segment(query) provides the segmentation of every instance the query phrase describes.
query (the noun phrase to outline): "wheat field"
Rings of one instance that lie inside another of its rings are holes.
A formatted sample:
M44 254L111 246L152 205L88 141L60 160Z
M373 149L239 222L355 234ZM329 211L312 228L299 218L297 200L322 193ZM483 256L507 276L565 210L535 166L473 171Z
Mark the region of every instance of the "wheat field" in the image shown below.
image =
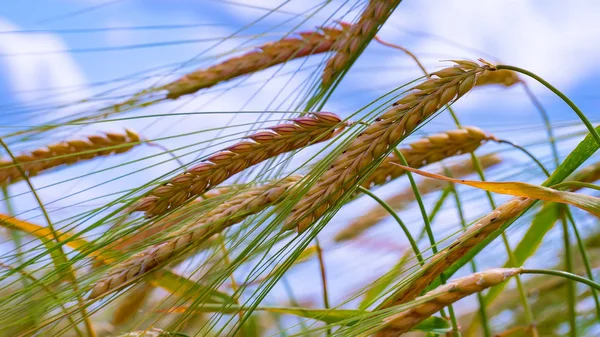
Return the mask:
M600 133L597 88L600 77L595 43L600 6L591 0L542 4L526 2L336 0L317 2L294 0L147 0L34 0L0 7L0 336L154 337L161 336L484 336L600 336Z

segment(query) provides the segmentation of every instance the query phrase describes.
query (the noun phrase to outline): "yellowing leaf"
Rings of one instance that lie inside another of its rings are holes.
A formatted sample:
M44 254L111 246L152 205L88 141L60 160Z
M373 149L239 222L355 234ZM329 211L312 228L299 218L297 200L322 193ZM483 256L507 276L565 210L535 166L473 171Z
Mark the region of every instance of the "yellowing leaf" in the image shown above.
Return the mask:
M315 245L311 245L302 251L294 263L295 264L297 264L305 262L312 258L317 252L317 246Z
M65 245L77 251L81 251L86 247L90 247L91 244L86 240L78 238L73 239L73 235L57 231L54 234L49 228L30 223L4 214L0 214L0 224L4 224L6 227L24 232L30 235L34 236L43 241L55 241L57 238L59 242L66 241ZM90 256L100 260L105 263L110 263L114 261L114 259L104 252L100 250L88 251Z
M404 169L429 178L437 179L470 186L496 193L542 200L567 204L580 208L597 216L600 216L600 198L577 193L557 190L542 186L534 185L521 182L488 182L464 180L460 179L455 179L440 175L427 172L401 165L396 164Z
M149 280L151 284L161 287L175 294L181 294L187 291L204 291L206 287L197 284L167 270L159 272L156 278ZM4 214L0 214L0 224L12 229L16 229L36 237L45 242L51 241L55 241L55 236L49 228L30 223ZM84 239L78 238L73 239L73 235L57 231L55 234L60 242L68 240L65 245L80 252L91 246L91 243ZM108 251L99 249L88 253L89 255L107 264L113 263L115 260ZM219 303L224 302L233 301L229 295L216 291L211 291L211 295L209 301Z

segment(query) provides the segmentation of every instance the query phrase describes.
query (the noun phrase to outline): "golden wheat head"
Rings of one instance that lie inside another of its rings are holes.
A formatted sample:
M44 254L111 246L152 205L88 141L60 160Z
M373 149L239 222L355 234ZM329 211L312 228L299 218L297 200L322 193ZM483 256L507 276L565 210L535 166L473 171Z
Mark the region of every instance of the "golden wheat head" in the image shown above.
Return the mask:
M486 65L482 66L476 63L467 61L455 61L456 66L444 69L432 74L432 78L414 87L410 93L396 103L393 107L382 114L347 146L344 151L300 200L292 211L286 222L285 229L297 228L301 232L305 230L333 206L367 174L367 169L383 156L390 152L399 142L439 109L464 95L472 89L479 75L490 67Z
M391 295L381 304L379 308L386 308L395 305L405 303L412 300L424 290L430 283L436 279L448 268L465 255L478 244L508 221L514 219L535 202L535 199L516 197L503 204L468 228L465 232L447 247L431 257L427 263L414 275L409 282Z
M116 266L104 277L94 285L90 298L94 298L118 288L147 273L152 271L178 257L182 252L198 246L215 234L234 224L279 202L286 196L288 191L300 180L302 176L292 176L257 187L253 187L226 200L207 213L201 216L197 222L181 229L175 233L165 242L152 246L133 256Z
M369 41L376 33L380 27L387 19L394 9L395 9L402 0L370 0L365 9L361 14L358 22L349 27L347 30L333 47L336 52L328 61L322 75L322 82L324 86L328 86L349 66L352 61L362 50Z
M376 334L377 337L386 337L399 336L408 331L422 321L431 316L445 307L469 295L480 292L486 289L497 285L522 272L522 268L497 268L478 272L468 276L457 279L435 289L414 300L418 304L412 308L394 315L386 319L383 325L384 329Z
M304 32L299 33L294 37L290 37L260 46L257 50L225 61L205 69L194 71L171 83L162 86L159 90L166 90L168 99L176 99L183 95L195 93L200 90L234 78L252 73L298 58L330 51L338 39L342 36L348 25L341 22L341 28L322 28L318 31Z
M472 152L488 141L498 141L495 137L476 127L469 126L460 129L452 130L440 133L423 138L400 149L401 154L405 157L408 166L415 168L419 168L445 159L450 157ZM392 153L370 174L362 184L363 187L370 188L376 185L382 185L389 181L398 178L407 172L396 164L402 164L399 158L393 153Z
M221 183L231 176L268 159L284 153L300 149L312 144L324 141L332 137L344 127L339 117L331 113L320 112L307 116L293 119L291 123L276 125L264 131L248 136L246 140L233 145L219 152L162 185L149 192L136 206L136 211L144 211L148 217L164 214L169 211L202 194Z
M45 171L62 166L68 165L102 156L107 156L127 152L140 143L140 138L138 134L132 130L126 129L125 134L108 132L103 135L92 135L83 140L70 140L57 143L16 156L15 161L11 160L0 160L0 185L13 183L23 178L18 168L19 164L28 177L33 177Z
M477 81L476 85L481 86L494 84L498 84L507 87L509 87L515 84L522 82L517 73L513 71L509 70L502 69L500 70L490 70L483 72Z
M334 240L340 242L354 239L365 231L379 223L383 219L390 215L388 211L379 205L376 205L352 221L335 235ZM457 178L471 174L475 172L472 159L469 158L448 166L444 170L440 170L439 174L448 174L452 177ZM384 200L389 206L396 210L403 208L406 205L415 200L414 190L410 187ZM428 178L418 183L417 187L419 192L423 195L437 191L449 184L448 182L436 179ZM479 158L482 168L487 168L500 163L502 159L496 155L486 155Z

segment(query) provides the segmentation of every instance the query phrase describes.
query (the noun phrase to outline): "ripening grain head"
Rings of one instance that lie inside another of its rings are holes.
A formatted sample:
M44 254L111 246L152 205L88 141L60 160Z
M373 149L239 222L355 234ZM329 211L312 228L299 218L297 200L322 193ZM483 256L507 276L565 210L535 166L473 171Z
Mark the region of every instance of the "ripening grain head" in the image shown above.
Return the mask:
M344 128L340 118L331 113L313 113L312 115L293 119L291 123L277 125L272 127L267 131L262 131L251 135L245 140L231 146L211 156L199 164L149 192L136 206L136 211L144 211L148 217L164 214L193 198L198 197L237 173L266 160L287 152L298 150L310 145L329 139Z
M439 109L449 103L459 98L472 89L479 75L489 68L473 62L463 61L455 61L456 66L444 69L432 74L432 78L414 87L410 93L401 99L391 108L382 114L347 146L342 154L337 157L330 167L300 200L292 211L286 222L286 229L296 228L301 232L305 230L317 220L329 209L339 202L345 194L359 183L364 176L368 176L368 168L382 157L390 152L399 142Z
M51 169L93 159L102 156L106 156L123 153L128 151L140 144L140 138L138 134L131 130L126 130L126 133L107 133L104 135L97 135L89 136L83 140L69 140L57 143L19 155L15 157L16 161L8 160L0 160L0 184L9 184L21 180L22 176L18 168L19 164L28 177L32 177Z

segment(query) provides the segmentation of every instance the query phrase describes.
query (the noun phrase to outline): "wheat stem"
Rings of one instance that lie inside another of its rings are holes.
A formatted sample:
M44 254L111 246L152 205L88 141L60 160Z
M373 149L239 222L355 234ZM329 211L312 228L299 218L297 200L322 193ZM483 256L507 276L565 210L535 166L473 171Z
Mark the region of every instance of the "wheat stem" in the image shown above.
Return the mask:
M570 327L569 334L572 337L577 337L577 326L575 309L576 301L577 303L575 285L574 281L568 280L566 286L566 300L568 316L569 326ZM561 217L561 222L563 234L564 251L565 257L564 263L565 263L564 267L566 272L571 273L573 272L573 257L569 235L568 226L564 213Z
M582 239L576 225L573 217L568 207L564 207L565 212L568 219L570 223L576 238L578 247L586 272L587 277L592 280L595 278L593 273L589 255L587 252L584 241ZM600 321L600 301L597 290L592 288L592 294L594 299L597 319Z
M424 225L431 247L433 254L437 253L437 247L435 238L433 232L431 228L431 223L429 222L429 218L422 199L412 173L407 171L406 173L408 178L415 197L416 201L418 205L424 222ZM394 152L400 161L402 165L408 166L406 159L397 149L394 149Z
M381 44L390 47L401 50L403 52L413 59L413 60L422 71L423 72L425 76L429 77L429 74L424 66L416 56L416 55L409 50L399 45L387 42L383 40L377 36L375 36L374 40L375 40Z
M400 226L408 240L415 255L421 265L425 264L424 263L423 257L417 244L407 227L394 210L384 201L375 195L375 194L359 185L358 190L374 199L382 207L393 217Z
M533 154L523 147L512 142L507 140L498 140L498 144L499 143L507 144L521 151L522 152L532 160L543 172L546 176L547 177L551 176L549 172L545 167Z
M582 111L564 94L556 88L542 78L531 72L521 68L513 66L507 65L497 65L494 69L501 70L506 69L522 73L533 78L539 82L550 90L562 99L578 116L584 124L588 129L591 135L595 138L596 142L600 145L600 135L593 126Z
M556 167L560 164L560 158L556 144L556 140L550 119L548 114L546 110L525 81L520 81L524 89L526 94L532 103L539 112L541 116L545 126L548 139L550 143L552 154Z
M600 285L592 280L585 278L575 274L563 271L544 269L522 269L522 274L536 274L549 275L561 277L570 280L585 284L589 286L597 291L600 291Z
M330 308L328 290L326 271L324 259L322 250L321 246L317 237L315 237L315 241L317 256L318 257L320 273L322 285L322 293L324 308L328 309ZM327 330L327 336L331 336L331 330L329 327Z
M560 183L552 186L552 188L558 189L557 188L569 187L569 189L576 189L587 188L596 190L600 190L600 186L591 183L587 183L574 181L565 181L567 182Z

